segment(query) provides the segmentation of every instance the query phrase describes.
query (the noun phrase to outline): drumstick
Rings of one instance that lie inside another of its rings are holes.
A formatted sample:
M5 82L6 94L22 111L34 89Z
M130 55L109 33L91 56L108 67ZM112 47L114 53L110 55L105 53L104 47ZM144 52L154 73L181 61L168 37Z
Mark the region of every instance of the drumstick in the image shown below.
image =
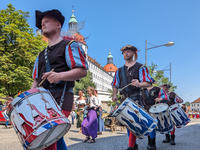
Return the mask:
M121 89L118 90L121 91L125 88L131 85L131 83L130 83Z
M46 77L39 83L38 87L42 85L41 84L48 78ZM53 69L49 72L53 72L54 71L54 67Z

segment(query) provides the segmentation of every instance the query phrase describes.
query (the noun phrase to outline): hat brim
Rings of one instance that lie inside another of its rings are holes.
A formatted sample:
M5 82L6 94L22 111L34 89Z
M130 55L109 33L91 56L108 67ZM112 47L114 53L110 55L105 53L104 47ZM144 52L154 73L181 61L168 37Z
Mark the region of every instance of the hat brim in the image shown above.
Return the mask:
M62 27L65 19L65 18L58 10L54 10L42 12L38 10L35 11L36 21L36 27L40 29L42 28L42 27L41 23L43 18L45 17L43 16L49 15L47 16L51 16L58 20L61 24Z
M172 87L168 84L162 84L164 85L160 85L160 87L166 86L168 88Z
M45 15L45 14L40 11L36 10L35 12L36 18L36 27L40 29L41 29L41 22L43 18Z

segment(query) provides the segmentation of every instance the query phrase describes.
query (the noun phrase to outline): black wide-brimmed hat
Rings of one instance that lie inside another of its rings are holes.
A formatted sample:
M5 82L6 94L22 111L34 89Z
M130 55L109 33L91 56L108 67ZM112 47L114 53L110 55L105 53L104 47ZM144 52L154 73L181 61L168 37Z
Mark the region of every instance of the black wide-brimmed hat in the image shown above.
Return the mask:
M166 86L168 89L172 86L170 84L162 84L160 87Z
M40 29L41 29L41 22L44 16L51 16L57 19L61 24L61 26L63 26L65 19L65 18L61 13L59 10L54 9L52 10L51 10L43 12L37 10L35 11L36 15L36 27Z

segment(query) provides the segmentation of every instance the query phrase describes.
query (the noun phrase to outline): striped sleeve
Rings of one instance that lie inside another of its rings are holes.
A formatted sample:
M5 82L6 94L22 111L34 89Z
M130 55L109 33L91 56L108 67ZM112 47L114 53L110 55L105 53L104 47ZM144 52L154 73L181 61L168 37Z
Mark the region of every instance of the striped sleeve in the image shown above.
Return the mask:
M37 79L38 77L38 68L39 58L38 55L35 61L34 68L33 67L32 77L33 79Z
M184 100L177 95L175 95L175 97L174 102L177 103L182 103L183 101Z
M87 62L85 53L81 46L77 43L76 42L72 42L69 46L68 44L65 51L65 56L66 62L68 66L70 69L77 68L81 68L88 69L88 64Z
M150 76L150 74L148 68L145 66L144 66L140 68L139 71L139 78L140 82L148 82L152 83L156 81Z
M163 98L165 100L169 100L169 98L166 92L162 89L161 89L159 93L158 98Z
M120 82L119 78L118 69L115 73L112 83L111 82L112 87L114 87L119 88Z

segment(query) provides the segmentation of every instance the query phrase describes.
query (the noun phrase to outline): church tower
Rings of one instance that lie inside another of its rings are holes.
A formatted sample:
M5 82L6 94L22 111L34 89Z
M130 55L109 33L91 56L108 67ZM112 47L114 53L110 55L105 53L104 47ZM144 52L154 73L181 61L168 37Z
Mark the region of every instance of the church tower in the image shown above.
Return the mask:
M110 48L109 53L107 59L107 63L104 67L103 69L111 75L114 76L115 72L117 71L117 67L113 64L113 57L111 53L111 49Z
M68 23L69 29L70 31L74 31L77 32L77 27L78 23L75 16L74 15L74 11L72 8L72 17L71 15L70 19Z

